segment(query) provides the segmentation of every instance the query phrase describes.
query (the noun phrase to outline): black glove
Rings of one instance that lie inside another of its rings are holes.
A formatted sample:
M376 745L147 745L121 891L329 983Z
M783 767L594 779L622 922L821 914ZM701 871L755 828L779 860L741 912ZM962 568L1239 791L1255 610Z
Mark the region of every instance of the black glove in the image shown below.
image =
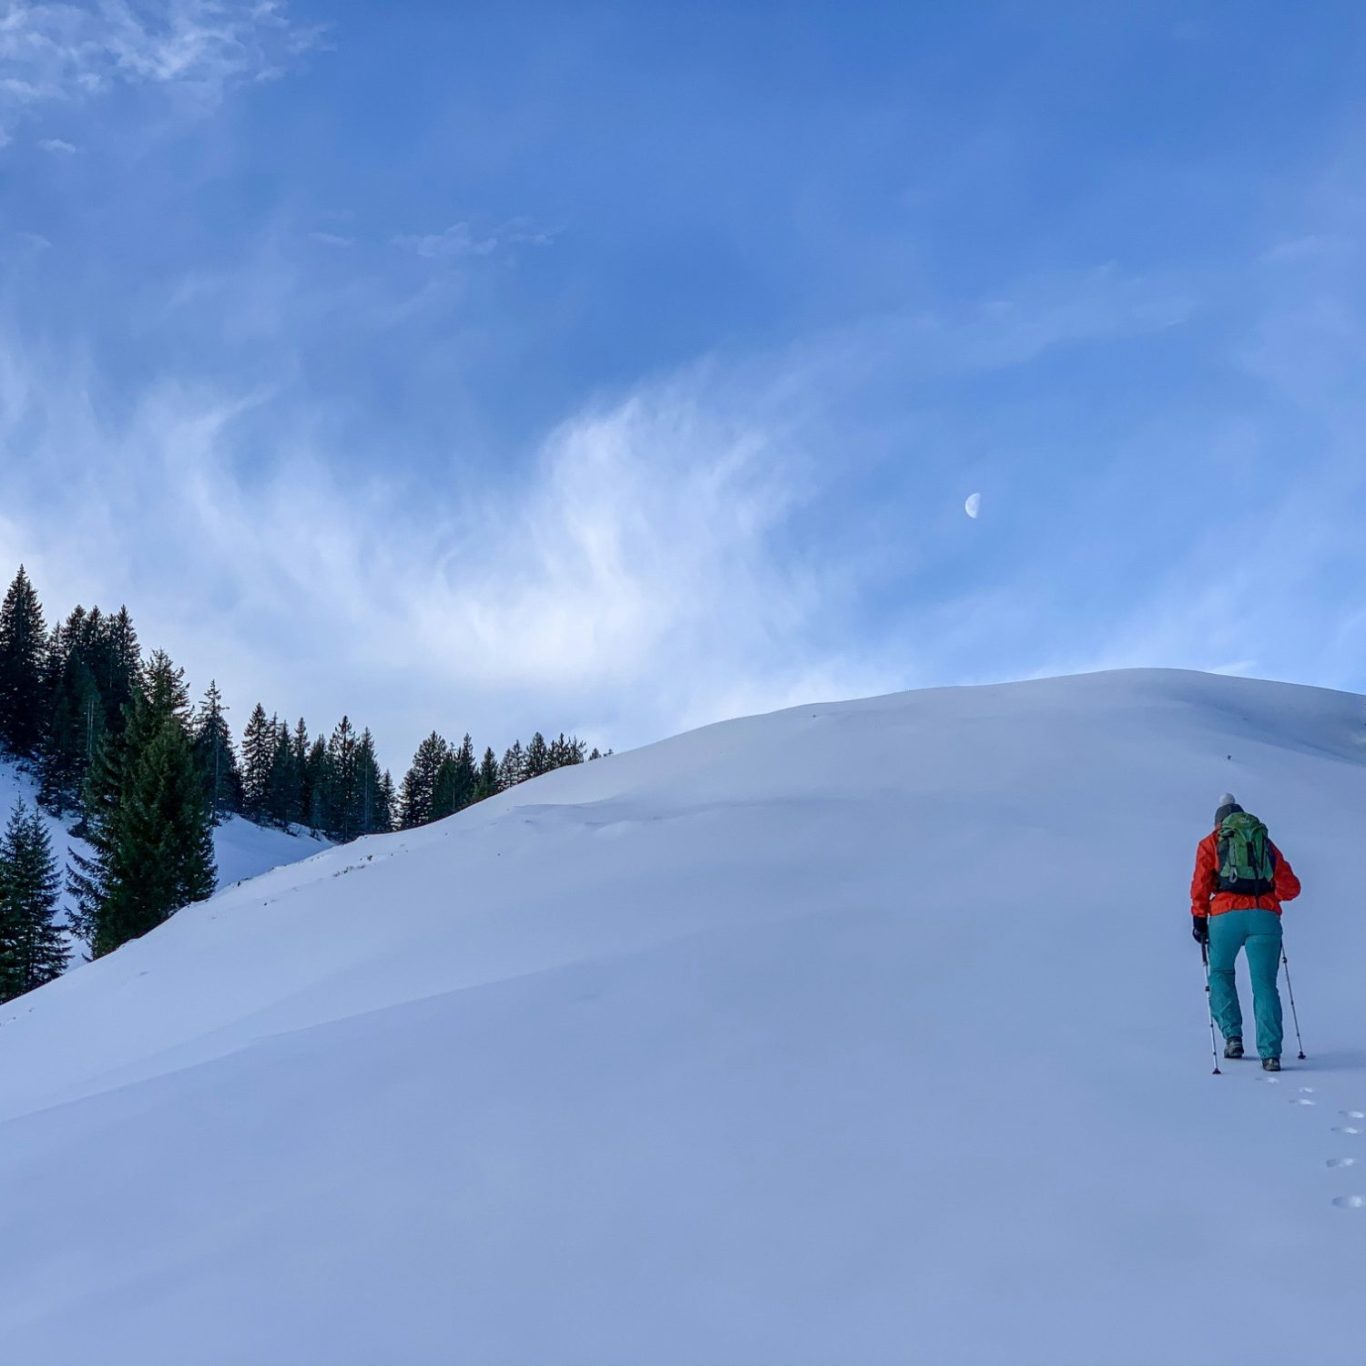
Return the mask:
M1202 945L1208 944L1209 935L1208 916L1192 916L1192 935L1196 942Z

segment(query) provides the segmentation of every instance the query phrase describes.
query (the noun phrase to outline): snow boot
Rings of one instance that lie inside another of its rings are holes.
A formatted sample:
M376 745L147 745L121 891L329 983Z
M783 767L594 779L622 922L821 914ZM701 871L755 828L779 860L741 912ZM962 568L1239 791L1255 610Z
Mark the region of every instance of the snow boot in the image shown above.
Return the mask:
M1280 1072L1281 1066L1279 1057L1272 1057L1262 1058L1262 1067L1264 1071L1271 1072Z
M1244 1057L1244 1046L1241 1038L1234 1036L1227 1039L1224 1051L1224 1059L1240 1059Z

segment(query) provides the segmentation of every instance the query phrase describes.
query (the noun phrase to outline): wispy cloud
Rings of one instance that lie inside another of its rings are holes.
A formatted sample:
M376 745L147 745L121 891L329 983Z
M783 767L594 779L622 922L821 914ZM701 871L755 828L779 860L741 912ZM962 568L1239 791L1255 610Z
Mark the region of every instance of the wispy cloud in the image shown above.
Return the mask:
M488 255L497 249L498 242L495 236L477 236L466 222L459 222L438 233L428 234L400 234L393 238L393 245L412 251L425 258L436 259Z
M320 245L335 248L348 248L355 245L355 238L325 231L315 230L308 234L310 240Z
M63 139L54 137L40 140L37 145L43 150L52 154L65 155L75 154L79 150L76 145Z
M44 104L82 102L120 84L151 84L174 88L206 104L215 104L229 87L278 72L320 41L321 30L294 23L278 0L109 0L91 5L11 0L0 14L0 109L31 112Z
M1028 285L1012 303L870 324L765 355L699 364L583 408L549 432L515 477L494 485L458 461L418 489L386 474L347 482L306 401L275 392L242 393L187 381L158 383L117 423L99 398L100 376L56 361L41 365L11 334L0 389L0 458L6 469L10 523L0 544L0 565L24 554L58 602L129 595L150 637L180 653L197 679L211 670L239 701L307 699L311 714L358 708L397 751L450 713L499 717L508 727L557 714L616 743L810 697L885 691L914 680L917 646L896 639L871 647L849 621L862 589L862 547L822 545L806 555L792 532L858 470L858 454L833 411L852 400L872 376L964 372L1023 364L1067 341L1166 326L1173 308L1144 302L1159 294L1106 269ZM194 286L180 306L219 309L218 292ZM260 459L261 431L270 431L269 458ZM151 523L162 529L154 541L137 530ZM883 553L870 525L868 553ZM77 567L98 564L99 582ZM410 465L391 448L392 468Z
M541 246L550 244L557 234L555 230L538 227L526 219L518 218L484 233L477 232L467 221L458 221L438 233L416 234L408 233L395 235L392 240L393 245L430 260L450 260L491 255L502 249L522 245Z
M1149 576L1100 633L1081 639L1055 620L1054 581L1011 563L1008 580L958 597L941 589L897 631L880 635L859 620L870 579L894 567L898 592L913 596L921 511L899 504L886 524L869 508L834 541L827 535L844 482L860 477L861 450L842 418L871 390L1022 368L1074 346L1162 333L1199 313L1200 291L1179 281L1136 277L1109 266L1028 279L987 302L867 322L769 354L702 363L583 406L550 431L496 484L483 462L455 460L416 488L397 475L346 476L341 470L376 467L365 446L385 450L385 469L414 469L391 433L353 433L358 449L328 450L307 394L163 379L116 419L101 398L102 376L56 356L44 361L14 330L0 333L0 459L7 491L0 564L26 557L55 603L129 597L149 642L173 649L201 684L213 671L238 705L304 706L316 721L352 708L378 730L394 763L425 728L481 718L492 737L559 718L614 743L634 741L737 712L990 672L1025 672L1042 657L1063 668L1102 663L1191 662L1213 667L1253 656L1236 627L1241 594L1292 612L1296 584L1337 551L1312 524L1321 483L1292 506L1277 496L1273 515L1304 559L1295 566L1260 542L1228 571L1227 525L1217 525L1166 577ZM288 280L253 270L253 292L194 277L177 302L218 322L245 308L262 346L289 333ZM424 259L512 237L462 228ZM1085 580L1088 547L1055 547L1054 570ZM317 244L342 249L354 239L320 231ZM958 477L950 512L964 526ZM821 525L809 554L799 528ZM1305 637L1324 622L1301 613Z
M826 599L808 576L784 568L770 541L796 502L809 496L809 468L793 434L759 406L716 395L701 371L569 420L547 438L524 482L462 497L459 471L415 504L385 480L344 487L297 427L280 442L277 460L254 476L242 473L240 424L269 395L226 400L208 391L160 385L117 430L97 422L92 396L7 348L0 387L0 443L13 515L0 530L0 564L24 555L60 603L98 593L76 566L97 563L106 582L139 583L139 619L157 640L182 649L197 675L213 669L244 703L276 681L286 699L310 695L331 710L357 705L358 681L377 658L396 671L366 717L401 746L466 698L471 710L567 717L605 735L643 739L688 719L714 719L734 697L788 699L799 676L838 676L830 658L811 659L800 634ZM321 656L342 685L322 684L306 661ZM220 600L212 633L202 626L204 602ZM136 530L153 522L163 530L153 544ZM118 482L103 486L97 468L119 469Z

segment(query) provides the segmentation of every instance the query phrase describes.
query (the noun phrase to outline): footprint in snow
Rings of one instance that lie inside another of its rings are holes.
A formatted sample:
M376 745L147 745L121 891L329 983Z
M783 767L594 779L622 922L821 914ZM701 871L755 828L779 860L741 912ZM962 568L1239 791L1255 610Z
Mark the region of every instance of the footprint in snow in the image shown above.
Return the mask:
M1348 1109L1339 1112L1343 1117L1348 1119L1355 1120L1366 1119L1366 1113L1360 1110Z
M1358 1135L1362 1133L1361 1128L1355 1126L1347 1125L1345 1126L1335 1126L1333 1132L1341 1133L1349 1135Z
M1355 1166L1358 1160L1354 1157L1338 1157L1325 1160L1325 1165L1331 1168L1343 1168Z
M1358 1210L1366 1207L1366 1197L1358 1194L1335 1197L1331 1203L1336 1207L1340 1208Z
M1290 1104L1301 1106L1313 1106L1317 1103L1312 1099L1301 1097L1291 1098Z

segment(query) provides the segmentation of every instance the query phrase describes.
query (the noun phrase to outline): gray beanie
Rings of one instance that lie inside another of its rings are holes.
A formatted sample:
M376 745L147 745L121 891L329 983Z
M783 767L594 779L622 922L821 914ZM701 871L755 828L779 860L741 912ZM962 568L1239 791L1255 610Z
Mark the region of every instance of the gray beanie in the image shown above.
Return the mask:
M1219 826L1228 815L1240 812L1244 809L1238 804L1232 793L1225 793L1220 797L1215 816L1215 824Z

